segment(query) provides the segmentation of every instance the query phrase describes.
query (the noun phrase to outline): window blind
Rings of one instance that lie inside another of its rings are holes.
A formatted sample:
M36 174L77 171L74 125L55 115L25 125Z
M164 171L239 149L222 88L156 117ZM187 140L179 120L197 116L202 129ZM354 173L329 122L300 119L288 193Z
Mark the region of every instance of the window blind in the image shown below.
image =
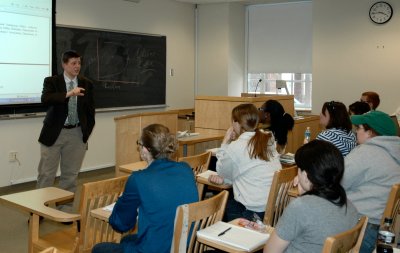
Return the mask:
M248 7L248 73L312 73L312 3L308 1L298 2L276 4L253 5Z

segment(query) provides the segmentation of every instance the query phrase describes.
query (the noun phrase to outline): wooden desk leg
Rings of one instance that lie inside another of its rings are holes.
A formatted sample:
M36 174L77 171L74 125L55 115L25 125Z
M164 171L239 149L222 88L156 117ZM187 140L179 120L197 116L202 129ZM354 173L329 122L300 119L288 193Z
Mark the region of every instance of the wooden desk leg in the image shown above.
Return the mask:
M33 243L36 241L38 241L39 235L39 217L37 214L33 214L31 213L29 220L29 226L28 251L29 253L33 253L34 252L34 248Z

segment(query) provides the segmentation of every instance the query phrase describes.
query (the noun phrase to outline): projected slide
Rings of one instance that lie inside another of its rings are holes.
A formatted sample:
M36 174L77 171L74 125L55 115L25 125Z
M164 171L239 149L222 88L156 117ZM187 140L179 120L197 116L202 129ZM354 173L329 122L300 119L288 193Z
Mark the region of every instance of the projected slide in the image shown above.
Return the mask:
M0 3L0 71L2 77L0 80L0 104L39 103L43 84L43 79L47 76L51 75L52 21L52 0L2 0Z

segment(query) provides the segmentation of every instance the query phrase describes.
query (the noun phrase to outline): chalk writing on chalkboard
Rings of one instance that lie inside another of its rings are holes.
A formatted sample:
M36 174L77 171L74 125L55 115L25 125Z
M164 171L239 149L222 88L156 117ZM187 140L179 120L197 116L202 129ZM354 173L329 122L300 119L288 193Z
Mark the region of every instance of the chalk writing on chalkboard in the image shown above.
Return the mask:
M58 73L62 73L62 69L60 64L62 52L69 49L75 50L82 55L82 63L81 74L89 78L94 81L95 87L94 91L96 108L108 108L142 106L151 105L164 105L166 93L166 36L157 36L119 32L68 27L56 27L56 51L58 67Z

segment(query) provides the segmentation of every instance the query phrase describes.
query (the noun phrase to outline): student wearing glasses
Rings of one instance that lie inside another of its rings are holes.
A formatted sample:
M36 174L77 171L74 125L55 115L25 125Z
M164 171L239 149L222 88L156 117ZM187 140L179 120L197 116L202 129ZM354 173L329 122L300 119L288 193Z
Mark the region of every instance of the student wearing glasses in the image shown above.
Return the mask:
M234 199L229 199L225 211L224 221L228 221L242 217L253 221L254 213L263 219L269 192L271 185L274 172L281 169L278 152L276 151L274 138L271 132L265 132L257 128L259 120L258 113L258 109L252 104L242 104L235 107L232 111L232 126L228 129L222 142L221 148L217 151L216 156L218 160L216 166L217 175L210 176L209 181L217 184L228 183L232 184Z
M344 158L336 147L329 142L318 140L314 140L299 148L295 155L295 160L298 167L298 181L297 185L300 196L289 203L285 209L274 230L264 248L264 253L280 253L284 252L289 253L320 253L324 244L326 237L340 233L353 227L358 222L358 213L354 205L347 198L346 193L340 183L344 172Z
M169 132L168 128L159 124L153 124L143 128L141 138L137 141L141 158L149 164L146 169L132 173L127 182L123 193L116 203L109 219L109 222L113 229L120 232L126 232L135 227L136 223L138 224L138 233L133 235L128 235L122 238L121 243L102 243L95 245L92 251L94 253L102 253L110 252L117 253L150 252L170 252L173 234L176 209L179 205L186 204L198 201L198 194L193 172L191 168L185 163L181 162L176 162L169 159L177 149L177 142L175 136Z
M339 102L332 101L330 102L325 102L322 108L320 115L320 124L326 129L317 135L316 139L321 140L327 141L335 145L339 149L343 156L346 156L357 144L355 135L352 131L352 125L346 107L343 103Z
M354 204L361 215L365 215L369 218L360 252L364 253L368 253L372 252L376 245L376 241L380 222L385 208L392 185L400 182L400 137L397 136L397 130L395 125L390 116L385 113L378 111L371 111L362 115L355 115L351 117L351 122L357 127L357 140L359 145L350 152L345 158L345 170L342 183L348 197Z

